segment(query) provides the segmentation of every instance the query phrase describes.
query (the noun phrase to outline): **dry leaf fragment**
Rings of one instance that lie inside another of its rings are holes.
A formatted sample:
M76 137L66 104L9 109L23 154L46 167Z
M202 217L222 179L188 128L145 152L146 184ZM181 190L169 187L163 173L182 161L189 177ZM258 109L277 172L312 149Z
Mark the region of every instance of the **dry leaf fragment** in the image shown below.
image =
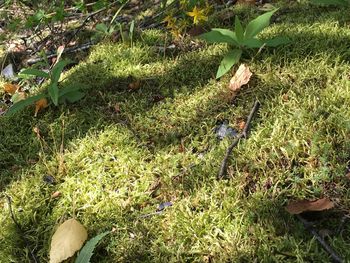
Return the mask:
M239 91L242 86L248 83L252 75L252 74L249 68L245 64L241 64L235 74L231 79L229 85L229 89L235 94Z
M74 219L69 219L59 226L53 236L51 241L50 258L50 263L59 263L73 256L76 251L80 250L87 238L87 232L83 225Z
M61 196L61 192L57 191L56 190L53 194L52 192L51 198L54 198L52 199L57 198Z
M35 103L35 112L34 116L37 117L37 113L41 110L47 107L48 105L47 99L45 98L43 98L39 100Z
M246 122L244 120L240 120L242 121L239 121L238 125L240 130L243 130L245 128Z
M321 211L330 209L334 207L334 203L330 200L327 198L321 198L323 199L313 200L315 201L305 200L295 201L291 202L286 206L286 210L291 214L299 214L308 211Z
M5 83L4 86L4 90L7 94L8 93L12 95L15 94L18 89L19 91L20 86L19 88L19 85L9 83Z

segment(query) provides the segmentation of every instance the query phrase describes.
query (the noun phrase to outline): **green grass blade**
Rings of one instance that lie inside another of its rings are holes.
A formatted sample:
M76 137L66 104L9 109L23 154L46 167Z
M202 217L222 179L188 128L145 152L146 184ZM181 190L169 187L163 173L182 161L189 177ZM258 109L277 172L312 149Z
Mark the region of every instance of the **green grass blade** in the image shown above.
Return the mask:
M259 16L250 22L249 23L246 28L245 34L245 38L248 39L252 38L254 37L270 24L270 19L272 16L278 9L276 9Z
M242 52L242 50L238 49L234 49L236 50L231 50L226 54L221 62L217 72L216 77L218 79L230 70L232 66L238 62L241 56Z
M102 233L92 238L87 242L79 253L77 259L76 257L75 263L89 263L91 258L93 254L93 251L100 240L108 234L111 232L109 231Z

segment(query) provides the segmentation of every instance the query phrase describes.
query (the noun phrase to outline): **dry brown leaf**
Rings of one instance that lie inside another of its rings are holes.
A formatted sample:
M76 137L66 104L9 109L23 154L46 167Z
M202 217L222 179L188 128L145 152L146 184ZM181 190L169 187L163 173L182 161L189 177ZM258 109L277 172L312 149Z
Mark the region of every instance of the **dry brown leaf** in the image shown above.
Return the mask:
M247 84L249 81L252 75L252 74L249 68L245 64L241 64L235 74L231 79L229 84L229 88L232 92L234 97L236 95L243 85Z
M43 98L39 100L35 103L35 112L34 116L37 117L37 113L41 110L47 107L48 105L47 99L45 98Z
M54 198L52 199L57 198L61 196L61 192L57 191L56 190L53 194L52 192L51 198Z
M323 199L313 200L315 201L305 200L295 201L291 202L286 206L286 210L291 214L299 214L308 211L321 211L330 209L334 207L334 203L330 200L327 198L321 198Z
M50 258L50 263L59 263L73 256L76 251L80 250L87 238L87 232L83 225L74 219L69 219L59 226L53 236L51 241Z
M240 130L243 130L245 128L246 122L243 120L241 120L238 124Z
M20 86L16 84L6 83L4 85L4 90L7 94L8 93L12 95L15 94L18 89L19 91Z

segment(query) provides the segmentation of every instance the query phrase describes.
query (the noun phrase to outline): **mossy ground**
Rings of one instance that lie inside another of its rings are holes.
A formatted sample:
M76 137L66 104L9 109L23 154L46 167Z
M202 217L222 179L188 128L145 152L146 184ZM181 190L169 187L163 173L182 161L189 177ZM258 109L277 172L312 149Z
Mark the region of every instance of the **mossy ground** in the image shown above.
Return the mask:
M86 97L76 104L47 109L34 119L32 108L13 117L0 117L0 190L10 196L17 220L24 229L19 233L10 216L6 198L0 199L2 210L0 217L0 262L26 262L31 259L21 236L25 236L30 246L42 262L47 262L50 239L57 225L65 219L75 217L87 228L90 237L113 228L117 230L102 241L92 262L330 262L330 257L296 219L285 211L284 207L289 200L327 196L336 202L338 212L330 213L322 222L322 227L332 230L334 234L326 240L345 258L350 259L349 225L345 224L340 234L335 232L341 219L340 211L349 211L349 180L345 175L350 156L350 52L350 9L338 8L322 8L301 4L282 5L274 20L274 24L263 32L263 36L285 34L292 40L291 44L273 49L264 49L258 54L252 52L241 61L250 66L254 75L249 85L240 92L233 105L225 100L229 75L216 82L213 77L225 47L212 45L186 51L162 53L156 46L164 46L165 37L162 32L153 30L143 32L132 48L119 44L104 43L95 47L86 61L81 62L65 75L64 85L81 86L87 93ZM228 171L230 180L217 180L217 173L230 140L217 141L213 129L217 121L226 119L238 129L238 122L246 118L256 98L261 104L258 116L253 120L249 140L243 140L233 152ZM159 204L168 200L174 204L162 214L148 217L141 216L154 212ZM253 18L257 12L234 7L233 12ZM141 87L133 92L127 87L134 79L141 79ZM42 178L49 175L55 178L55 184L46 184ZM57 190L63 194L58 198L52 199L51 194ZM40 132L40 138L32 131L35 126ZM114 110L116 103L120 109L119 113Z

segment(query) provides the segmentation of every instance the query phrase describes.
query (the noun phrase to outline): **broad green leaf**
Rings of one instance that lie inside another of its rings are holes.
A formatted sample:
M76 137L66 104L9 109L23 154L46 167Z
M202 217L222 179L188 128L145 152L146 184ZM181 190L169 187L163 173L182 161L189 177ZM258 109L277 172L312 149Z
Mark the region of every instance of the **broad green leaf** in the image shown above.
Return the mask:
M311 0L312 3L316 4L327 5L342 6L346 7L350 5L350 2L346 0Z
M12 105L6 113L7 116L10 116L17 112L18 112L24 109L24 108L33 104L37 101L43 98L47 97L47 95L45 94L39 94L28 98L24 100L21 100L16 103Z
M273 47L277 47L277 46L286 44L290 43L290 40L286 37L274 37L274 38L266 40L261 41L263 42L267 45L265 46Z
M100 32L107 33L108 31L108 27L107 25L103 23L100 23L96 25L95 29Z
M249 48L261 48L259 47L263 46L264 42L256 38L252 38L244 40L244 45Z
M62 72L65 66L72 63L70 60L62 60L58 62L57 62L52 69L51 74L51 79L52 83L56 83L57 84L61 75Z
M55 106L58 106L59 91L57 83L51 83L48 88L48 92L51 99Z
M253 38L265 28L269 25L271 16L279 9L274 9L276 10L271 11L259 16L250 22L249 23L246 28L245 33L245 38L248 39Z
M217 28L213 28L212 31L215 31L220 33L225 36L227 36L233 39L235 43L233 44L237 45L238 43L237 37L235 32L232 31L227 29Z
M18 74L23 75L29 75L41 77L45 78L49 78L49 74L48 73L41 70L36 69L32 68L27 68L29 69L25 69L19 72L21 73Z
M221 62L216 75L217 80L219 78L229 71L234 64L238 62L241 56L242 52L242 50L238 49L234 49L236 50L231 50L226 54Z
M81 99L85 96L85 93L84 93L80 91L74 90L76 91L72 91L68 93L67 93L61 97L60 95L60 99L66 100L71 103L73 103L80 100Z
M95 248L99 241L103 238L108 234L110 233L109 231L100 234L90 239L84 246L79 253L77 259L76 257L75 263L89 263L92 256Z
M234 39L232 36L224 35L220 32L215 30L212 30L212 31L205 33L197 37L204 40L209 43L225 43L235 45L237 45L237 43L234 35ZM231 31L233 34L235 33Z
M243 43L244 39L244 30L240 21L237 15L235 18L235 31L238 43L241 44Z

